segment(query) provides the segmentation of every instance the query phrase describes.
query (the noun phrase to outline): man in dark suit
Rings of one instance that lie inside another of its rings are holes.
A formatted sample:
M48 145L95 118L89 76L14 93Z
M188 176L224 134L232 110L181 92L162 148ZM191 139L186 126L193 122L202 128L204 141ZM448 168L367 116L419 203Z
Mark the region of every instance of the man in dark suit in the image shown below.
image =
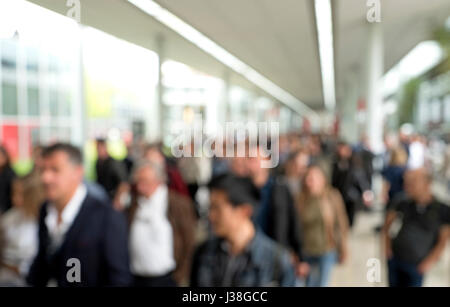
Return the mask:
M41 177L45 191L47 201L42 207L39 220L39 249L31 267L27 281L31 286L46 286L50 284L67 287L78 286L128 286L131 282L131 276L129 270L127 227L125 217L113 209L110 204L91 194L83 183L82 153L75 147L67 144L55 144L43 150L43 163L41 173Z

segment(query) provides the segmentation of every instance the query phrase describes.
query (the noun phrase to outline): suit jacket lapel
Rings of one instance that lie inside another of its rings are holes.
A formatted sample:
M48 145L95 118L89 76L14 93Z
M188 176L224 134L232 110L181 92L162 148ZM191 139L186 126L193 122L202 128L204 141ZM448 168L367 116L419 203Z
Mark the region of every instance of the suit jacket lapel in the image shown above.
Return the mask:
M63 242L59 250L63 250L67 246L68 242L73 242L73 239L75 239L80 231L82 229L85 222L89 215L90 208L90 204L91 204L89 195L87 194L84 200L78 213L69 229L66 234Z

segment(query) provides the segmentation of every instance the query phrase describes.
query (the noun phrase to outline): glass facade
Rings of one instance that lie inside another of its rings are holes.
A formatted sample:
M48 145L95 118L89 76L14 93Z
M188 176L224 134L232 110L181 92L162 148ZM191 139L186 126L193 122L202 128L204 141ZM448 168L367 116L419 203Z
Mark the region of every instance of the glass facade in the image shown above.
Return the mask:
M11 153L14 160L21 160L29 158L32 144L44 143L56 140L74 141L71 137L71 130L76 128L71 124L74 122L72 108L76 107L73 94L78 90L76 70L73 63L78 63L73 51L60 56L53 54L51 50L36 47L32 42L24 41L18 38L0 40L0 52L2 63L0 76L1 88L0 102L1 110L0 123L3 127L0 133L2 141ZM50 58L54 66L47 65ZM70 55L75 56L71 59L66 57Z
M158 80L158 57L156 53L118 39L91 28L83 28L83 57L85 86L86 112L87 118L86 122L87 130L86 138L91 139L98 137L109 137L118 133L120 137L128 136L132 139L155 139L155 125L156 91ZM118 62L118 58L126 58Z
M419 90L418 97L418 101L415 112L416 116L415 118L417 126L423 131L427 131L435 129L440 129L446 133L450 133L450 72L447 72L436 77L430 80L424 81Z
M168 145L184 124L197 120L201 116L206 134L216 133L217 127L230 119L236 122L271 121L281 114L283 119L281 131L286 132L296 126L296 120L288 108L282 108L273 100L247 89L230 84L180 63L167 59L162 66L162 102L163 126L160 130L158 92L159 59L157 53L121 40L97 30L83 26L70 19L24 1L17 1L20 5L8 7L11 16L23 16L20 20L13 19L3 20L1 26L10 29L11 35L0 39L0 141L7 147L15 162L27 161L30 157L32 146L36 144L46 144L56 141L67 141L86 148L89 161L96 157L92 141L98 136L122 142L122 146L133 141L155 141L161 139ZM27 14L33 14L34 23L28 22Z

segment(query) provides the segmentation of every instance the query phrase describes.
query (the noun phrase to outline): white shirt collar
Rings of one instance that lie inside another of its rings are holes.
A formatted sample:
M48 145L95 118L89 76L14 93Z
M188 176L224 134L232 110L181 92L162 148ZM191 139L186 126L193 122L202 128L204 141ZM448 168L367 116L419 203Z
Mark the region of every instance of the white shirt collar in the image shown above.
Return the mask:
M52 203L49 203L48 208L48 212L45 220L50 236L54 238L57 236L59 237L64 235L68 230L72 224L78 214L80 210L84 200L87 194L87 189L84 184L80 184L74 194L70 200L64 208L61 215L61 222L58 226L58 213L55 207Z
M134 221L131 226L129 246L130 250L130 260L131 270L135 275L152 276L160 276L174 270L176 266L174 255L173 230L168 218L167 212L168 208L168 187L162 183L149 198L143 197L139 197L139 204Z
M168 189L166 185L162 184L154 191L154 193L148 198L141 196L138 201L140 209L144 209L145 212L156 214L166 214L168 205Z

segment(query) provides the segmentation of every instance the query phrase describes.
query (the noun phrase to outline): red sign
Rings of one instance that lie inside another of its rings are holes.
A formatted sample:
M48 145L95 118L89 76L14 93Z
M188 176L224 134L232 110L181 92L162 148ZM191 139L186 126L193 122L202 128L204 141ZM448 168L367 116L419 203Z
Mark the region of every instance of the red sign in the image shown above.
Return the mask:
M19 151L18 126L16 125L5 125L3 126L2 127L2 134L3 138L1 142L8 152L10 156L13 161L19 158Z

